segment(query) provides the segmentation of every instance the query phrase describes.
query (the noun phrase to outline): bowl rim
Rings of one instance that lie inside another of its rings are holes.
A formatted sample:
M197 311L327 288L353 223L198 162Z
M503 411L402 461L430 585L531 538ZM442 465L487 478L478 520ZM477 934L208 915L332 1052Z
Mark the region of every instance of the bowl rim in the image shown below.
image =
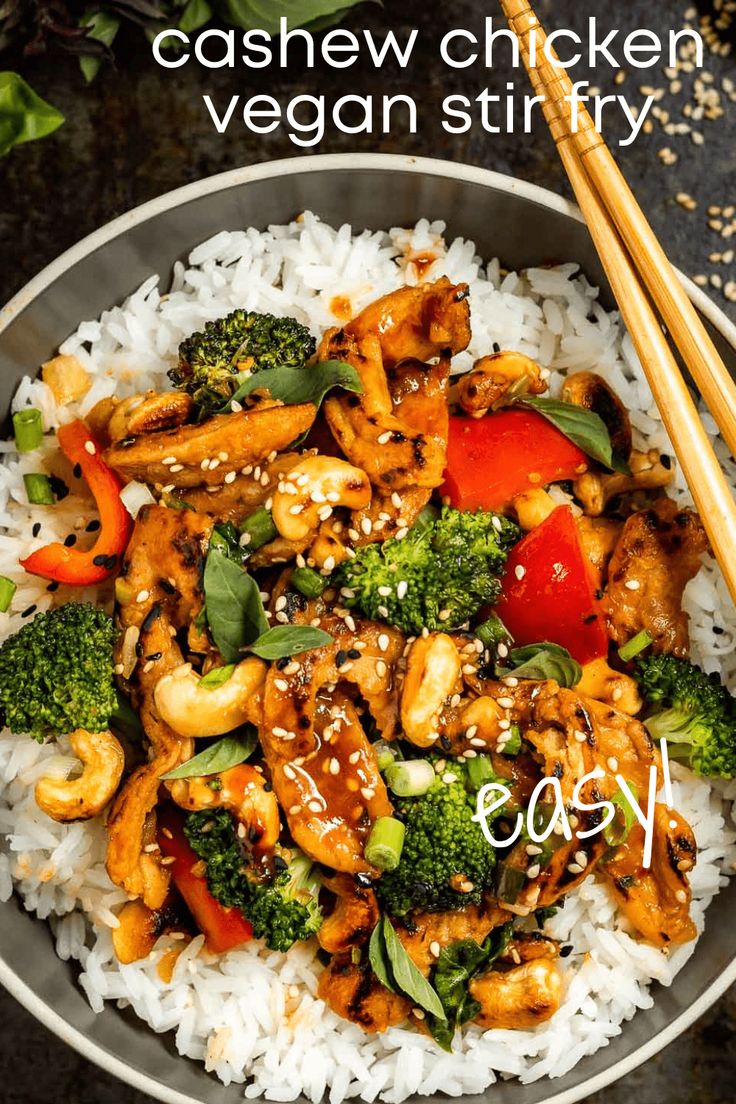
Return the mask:
M206 177L167 192L129 210L89 234L50 262L0 309L0 337L15 318L68 269L126 231L177 206L242 184L315 171L356 171L375 170L444 177L507 192L583 223L582 213L573 202L541 186L485 168L431 158L379 153L341 153L312 155L267 161ZM37 1020L78 1053L115 1077L165 1104L201 1104L195 1098L139 1072L67 1022L45 1002L0 957L0 984ZM630 1054L572 1088L548 1096L544 1104L573 1104L622 1078L670 1044L712 1006L736 980L736 956L724 971L687 1009ZM732 348L736 351L736 324L691 280L676 268L677 275L697 309Z

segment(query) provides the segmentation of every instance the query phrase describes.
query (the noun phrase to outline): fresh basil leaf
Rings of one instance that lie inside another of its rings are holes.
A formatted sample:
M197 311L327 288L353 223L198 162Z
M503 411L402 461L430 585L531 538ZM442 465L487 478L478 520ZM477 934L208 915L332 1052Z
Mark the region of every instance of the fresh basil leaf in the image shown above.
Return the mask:
M213 548L208 553L205 565L204 578L205 607L208 625L214 641L227 663L235 663L241 658L244 648L254 642L269 629L258 586L253 578L219 549Z
M482 945L471 939L459 940L442 949L432 979L434 987L442 1003L446 1016L446 1021L439 1021L433 1016L428 1017L427 1026L435 1039L445 1050L450 1050L455 1029L473 1019L479 1013L480 1005L469 995L468 986L472 978L488 969L505 949L512 936L513 921L491 931Z
M296 368L287 366L257 371L243 379L230 400L221 408L220 413L228 413L232 400L239 402L255 390L267 389L273 399L288 405L312 403L319 408L327 392L336 387L359 393L364 390L357 370L351 365L339 360L328 360L306 367Z
M584 452L593 459L609 469L629 471L627 465L622 466L620 459L614 459L610 437L607 427L599 415L582 407L547 397L528 396L521 400L521 405L531 407L541 414Z
M21 76L14 72L0 72L0 156L4 156L14 147L20 144L47 136L63 124L64 116L54 107L39 97Z
M325 631L315 627L299 625L280 625L269 629L250 646L250 650L264 660L273 660L301 653L311 649L320 647L333 642L333 637Z
M514 649L508 655L509 667L496 666L495 672L497 677L502 678L512 674L518 678L536 680L552 679L562 687L572 688L582 679L582 669L565 648L550 642L541 643Z
M373 971L383 986L392 992L397 992L391 976L390 965L386 950L382 927L383 922L380 918L372 933L369 943L369 961Z
M193 757L160 777L164 780L170 780L211 775L225 771L246 761L254 751L258 741L256 729L252 726L244 726L244 730L237 734L226 735Z
M89 28L87 32L86 38L99 42L109 50L115 38L120 26L120 20L108 11L103 9L84 15L80 21L80 26ZM79 56L79 65L86 82L91 83L97 74L103 59L103 53Z
M393 980L397 988L419 1006L442 1021L447 1018L438 995L416 966L401 942L388 917L383 916L383 938Z
M280 33L280 17L286 17L290 28L316 23L318 27L325 27L348 11L361 0L318 0L238 0L223 0L221 7L223 17L227 22L246 30L261 29L273 34Z
M609 800L613 804L615 811L614 817L604 830L603 834L605 841L609 847L617 847L625 842L636 820L636 815L623 791L619 788ZM637 789L630 781L629 786L634 797L637 798Z
M213 690L223 685L231 678L236 666L235 664L230 664L213 668L199 680L198 687Z

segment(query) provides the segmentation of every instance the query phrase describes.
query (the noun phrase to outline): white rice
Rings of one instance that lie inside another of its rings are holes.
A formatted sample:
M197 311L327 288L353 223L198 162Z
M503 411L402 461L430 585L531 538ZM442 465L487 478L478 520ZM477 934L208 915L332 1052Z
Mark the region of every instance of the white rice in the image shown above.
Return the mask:
M557 1015L532 1032L466 1029L449 1056L418 1032L398 1027L374 1038L330 1012L315 995L320 970L313 945L299 945L286 955L269 952L255 942L221 957L208 955L199 936L180 954L170 984L160 980L156 966L175 943L163 936L147 961L121 967L114 958L110 933L126 894L111 885L104 868L105 834L101 821L63 826L48 819L35 807L33 783L49 770L65 775L74 764L65 739L43 746L6 732L0 736L0 831L7 839L0 857L0 899L7 900L15 887L27 909L50 921L60 957L81 962L80 982L93 1009L101 1011L106 1000L130 1007L157 1032L174 1032L178 1052L200 1061L225 1083L243 1083L245 1097L287 1102L303 1094L315 1103L327 1095L331 1104L353 1097L396 1104L414 1093L479 1094L499 1077L518 1076L523 1082L562 1075L621 1032L623 1023L654 1001L651 982L668 985L696 947L692 943L668 955L633 938L606 887L589 878L547 925L548 933L575 946L572 954L561 962L567 978L566 998ZM606 312L576 264L506 274L496 260L484 266L470 241L444 242L444 224L420 221L414 229L353 234L349 225L335 230L308 213L290 225L220 233L191 252L188 265L176 264L171 289L163 295L153 275L122 305L104 313L99 321L82 323L60 350L78 356L94 379L82 403L60 409L43 382L25 378L14 400L14 410L29 403L41 407L48 428L88 411L100 398L164 386L180 340L207 321L238 307L298 316L316 333L345 319L332 314L333 299L347 297L353 314L376 297L418 278L413 258L437 257L423 279L445 276L471 284L472 347L455 359L455 372L466 370L495 343L530 355L551 371L553 393L566 370L592 369L606 377L629 408L639 443L672 453L646 381L617 314ZM0 615L0 637L17 630L28 607L44 608L73 596L63 588L53 595L18 566L19 557L50 540L83 531L95 508L74 480L69 498L52 509L26 505L21 474L37 469L37 457L16 456L11 444L0 443L0 572L19 584L11 612ZM736 786L719 790L675 766L674 803L694 828L700 853L693 877L693 918L702 932L707 904L725 883L735 854L730 809ZM717 671L736 689L736 615L716 565L708 559L686 593L695 662ZM703 419L734 485L736 468L707 413ZM109 593L92 589L73 597L109 601ZM680 473L673 494L690 502Z

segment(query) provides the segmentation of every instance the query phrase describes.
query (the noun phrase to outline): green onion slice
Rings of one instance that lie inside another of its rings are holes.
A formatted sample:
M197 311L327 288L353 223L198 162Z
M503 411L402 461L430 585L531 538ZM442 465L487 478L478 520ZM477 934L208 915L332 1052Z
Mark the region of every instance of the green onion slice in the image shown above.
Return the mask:
M238 528L241 535L241 546L246 552L254 551L278 537L278 531L275 526L272 517L271 512L264 507L260 507L241 522Z
M382 871L390 871L395 869L399 863L404 843L405 827L402 822L393 817L385 816L377 819L372 828L364 849L364 855L367 861Z
M17 451L23 453L33 451L39 447L43 438L43 423L41 411L37 408L29 407L16 412L12 418L15 442Z
M29 503L41 505L53 505L55 500L50 479L46 474L40 473L30 473L23 476L26 491Z
M15 583L10 579L4 576L0 576L0 612L7 612L17 588Z
M325 589L327 584L326 578L320 575L320 573L313 569L308 567L298 567L293 570L290 581L292 586L305 597L309 599L319 598Z
M642 631L625 643L618 651L618 655L623 662L627 662L634 658L638 655L653 643L653 637L645 630Z
M386 769L385 774L387 784L394 794L404 797L421 796L429 790L435 779L435 769L428 760L408 760L395 763Z

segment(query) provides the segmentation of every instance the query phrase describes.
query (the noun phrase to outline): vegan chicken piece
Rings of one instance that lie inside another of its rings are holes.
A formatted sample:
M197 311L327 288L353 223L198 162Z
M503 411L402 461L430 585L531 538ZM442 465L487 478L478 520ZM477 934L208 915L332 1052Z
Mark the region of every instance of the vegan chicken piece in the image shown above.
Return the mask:
M554 962L546 958L538 958L506 971L492 970L471 980L468 988L469 994L481 1007L473 1021L485 1029L510 1030L516 1029L528 1030L551 1018L561 1005L564 992L562 975Z
M272 453L284 450L310 428L316 414L316 408L310 403L285 406L264 401L259 407L234 413L215 416L201 423L124 439L113 444L105 454L106 463L127 480L139 480L153 485L187 488L201 485L220 486L232 475L236 476L245 467L263 462Z
M681 606L685 586L699 572L702 554L709 550L709 543L700 519L694 511L680 507L672 500L664 498L657 501L648 509L632 515L626 522L609 564L607 589L603 601L609 636L618 645L622 645L642 631L647 631L652 638L654 651L686 657L689 649L688 616Z

